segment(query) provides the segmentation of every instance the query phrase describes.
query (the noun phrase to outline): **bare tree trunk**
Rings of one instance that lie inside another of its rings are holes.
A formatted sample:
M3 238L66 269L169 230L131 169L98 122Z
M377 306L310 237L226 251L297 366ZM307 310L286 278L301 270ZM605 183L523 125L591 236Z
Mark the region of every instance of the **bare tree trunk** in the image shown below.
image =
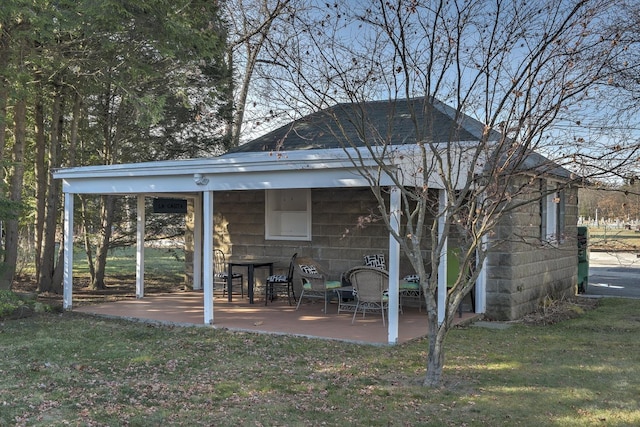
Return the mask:
M4 153L6 144L6 135L7 103L8 95L7 82L4 78L0 77L0 161L4 161L5 157ZM3 264L6 258L4 253L5 249L5 240L3 235L6 227L6 223L4 218L0 218L0 259L3 263L0 266L0 289L11 289L11 281L5 280ZM0 68L3 68L8 59L8 41L5 32L0 32ZM4 181L4 164L0 164L0 182ZM4 194L4 186L2 190Z
M44 175L46 199L45 206L45 215L43 223L43 238L41 246L40 271L38 278L38 292L50 292L59 293L62 289L53 283L53 277L57 253L55 248L56 242L56 222L58 214L59 189L59 183L51 178L47 179L47 174ZM63 128L63 96L61 87L57 86L53 105L52 118L51 140L49 150L48 170L57 167L59 163L58 157L59 145L62 139L61 135Z
M76 91L74 94L74 99L73 112L70 127L70 131L69 146L67 150L67 159L66 164L70 167L75 166L75 161L76 151L78 132L81 115L82 99ZM54 289L63 289L63 273L64 247L63 242L60 243L58 252L57 259L52 279L52 285ZM61 225L64 221L64 213L60 211L60 218L59 222ZM58 164L61 165L64 161L62 154L60 152Z
M4 159L6 127L6 108L8 92L4 80L0 78L0 161ZM4 261L4 250L5 240L3 234L4 234L5 222L4 218L0 218L0 261ZM0 264L0 289L10 289L11 283L4 280L2 276L3 272L2 264ZM4 181L4 165L0 163L0 182Z
M38 96L34 107L35 127L35 162L34 166L36 207L34 225L35 230L34 235L35 265L36 277L40 277L41 260L42 256L45 214L46 196L47 180L45 164L46 145L43 100L41 96ZM38 93L42 92L42 87L38 87Z
M24 172L24 151L26 139L26 94L16 102L14 109L14 138L15 140L13 154L13 172L10 179L10 200L19 205L22 201L22 191ZM6 221L6 234L4 260L4 268L0 282L0 289L11 289L16 270L18 254L19 234L19 224L17 217Z
M60 244L58 248L57 260L52 277L52 287L55 289L60 289L61 293L63 288L64 264L64 245ZM61 216L61 224L63 220Z
M80 195L81 207L81 223L83 231L83 241L85 250L87 257L87 263L90 275L90 283L94 283L96 274L95 269L95 265L93 259L93 251L90 240L89 234L89 230L87 226L87 217L88 213L86 197Z
M101 240L99 243L96 255L96 259L95 278L91 286L94 289L105 289L105 284L104 280L105 276L106 262L112 233L113 217L116 200L114 196L102 196L101 223Z
M4 159L4 152L6 144L6 122L7 102L8 92L6 86L6 84L3 79L0 79L0 159ZM0 174L2 173L3 169L0 168ZM0 179L4 177L1 174Z
M76 91L74 94L74 101L72 119L70 126L70 131L69 146L67 151L67 155L66 164L69 168L75 166L76 154L76 150L78 139L78 131L81 119L82 109L82 98Z
M0 160L5 158L4 153L6 145L6 134L7 102L9 93L8 88L8 83L4 76L0 76ZM3 31L0 34L0 69L4 69L9 61L9 34ZM2 167L0 168L0 179L4 179Z
M423 385L429 387L435 387L441 384L444 364L444 343L445 331L442 326L438 325L437 318L437 307L434 313L429 313L429 345L427 357L427 370Z
M287 11L291 0L279 0L272 2L265 0L259 0L251 4L252 13L258 10L259 19L249 18L245 15L243 2L226 4L230 9L229 16L233 17L236 13L240 15L231 20L238 26L235 30L230 43L228 54L229 73L233 74L234 52L242 46L245 50L242 55L245 59L242 80L236 95L235 104L236 109L233 115L233 123L231 127L231 146L238 146L239 144L250 86L258 60L259 55L269 37L274 21Z

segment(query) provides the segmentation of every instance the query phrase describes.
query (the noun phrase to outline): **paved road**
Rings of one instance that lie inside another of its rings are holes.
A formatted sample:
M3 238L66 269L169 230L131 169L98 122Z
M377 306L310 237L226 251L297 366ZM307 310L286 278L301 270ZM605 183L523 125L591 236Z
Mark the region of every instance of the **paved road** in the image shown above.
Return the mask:
M640 298L640 257L635 253L617 253L591 252L589 260L589 279L587 295L593 295Z

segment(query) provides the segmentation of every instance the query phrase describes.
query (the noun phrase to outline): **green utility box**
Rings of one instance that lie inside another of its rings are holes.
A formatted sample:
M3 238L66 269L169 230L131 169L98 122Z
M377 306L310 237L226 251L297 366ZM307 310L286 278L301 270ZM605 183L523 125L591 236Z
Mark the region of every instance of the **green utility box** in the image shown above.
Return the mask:
M589 270L589 251L588 246L589 234L587 226L579 226L577 239L578 249L578 293L587 293Z

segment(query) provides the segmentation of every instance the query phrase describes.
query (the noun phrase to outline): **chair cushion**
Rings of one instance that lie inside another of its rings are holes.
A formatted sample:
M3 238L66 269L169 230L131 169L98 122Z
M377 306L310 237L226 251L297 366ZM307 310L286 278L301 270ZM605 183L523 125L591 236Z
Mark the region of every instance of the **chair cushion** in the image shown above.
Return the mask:
M268 282L281 282L285 283L288 282L288 277L285 275L271 275L273 276L269 276L267 279Z
M299 265L301 271L307 274L318 274L318 272L315 266L313 265Z
M382 294L382 298L381 301L384 302L388 302L389 298L388 294L388 290L384 290ZM357 293L357 289L354 288L352 292L353 292L354 297L357 297L358 291Z
M214 274L214 277L223 279L227 279L228 277L228 273L226 272L219 272ZM242 274L238 273L233 273L233 278L241 278L242 276Z
M340 281L326 281L325 284L326 288L329 289L334 289L342 287L342 282Z
M334 289L342 287L342 282L340 281L326 281L325 284L325 288L328 290ZM311 290L312 288L311 283L306 280L304 280L303 287L303 289L307 290Z
M384 254L377 254L373 255L365 255L364 258L364 262L365 266L374 267L384 269L386 269L386 263Z
M399 287L400 290L419 290L420 288L420 283L414 282L400 282Z

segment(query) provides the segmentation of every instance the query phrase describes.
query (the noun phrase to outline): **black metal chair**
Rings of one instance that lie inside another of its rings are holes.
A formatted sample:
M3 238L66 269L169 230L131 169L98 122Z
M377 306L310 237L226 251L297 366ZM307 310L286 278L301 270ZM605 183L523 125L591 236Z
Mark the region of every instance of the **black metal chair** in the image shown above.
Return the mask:
M228 284L228 276L226 259L224 253L218 249L214 249L214 286L217 285L221 286L223 291L223 296L226 295ZM232 289L234 284L239 282L242 299L244 296L243 275L239 273L233 273L232 282Z
M296 301L295 292L293 288L293 278L295 262L297 256L297 252L291 258L287 275L272 275L267 278L265 289L265 305L267 305L268 301L272 301L277 293L286 289L289 306L292 305L291 300L292 296L295 303Z

